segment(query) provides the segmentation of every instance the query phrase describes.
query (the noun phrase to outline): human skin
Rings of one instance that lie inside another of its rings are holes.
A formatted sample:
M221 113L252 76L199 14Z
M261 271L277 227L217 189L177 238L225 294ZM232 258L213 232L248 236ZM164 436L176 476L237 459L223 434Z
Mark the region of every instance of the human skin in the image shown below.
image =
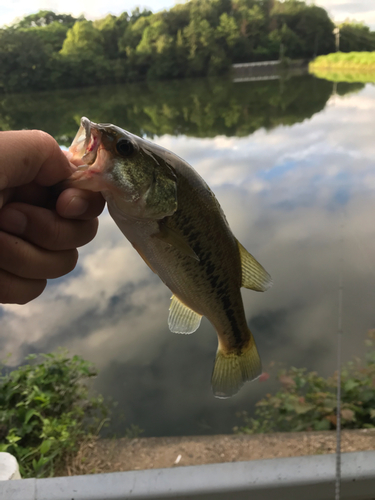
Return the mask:
M46 287L47 279L57 278L66 274L73 270L77 262L78 256L77 248L86 244L94 238L98 227L98 216L104 208L104 200L100 194L73 188L58 191L55 185L69 177L76 169L51 136L40 130L0 132L0 303L4 304L9 303L24 304L39 296Z

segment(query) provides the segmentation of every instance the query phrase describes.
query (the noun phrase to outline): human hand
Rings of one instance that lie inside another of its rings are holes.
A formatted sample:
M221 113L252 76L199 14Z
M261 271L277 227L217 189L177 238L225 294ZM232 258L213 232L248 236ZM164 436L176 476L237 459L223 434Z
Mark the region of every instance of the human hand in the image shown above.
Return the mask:
M97 217L104 209L104 201L101 194L70 188L58 194L53 186L71 175L75 169L61 150L55 140L44 132L33 130L0 132L0 303L11 303L24 304L40 295L47 284L47 279L63 276L74 269L78 256L77 247L84 245L93 239L97 231L98 223Z

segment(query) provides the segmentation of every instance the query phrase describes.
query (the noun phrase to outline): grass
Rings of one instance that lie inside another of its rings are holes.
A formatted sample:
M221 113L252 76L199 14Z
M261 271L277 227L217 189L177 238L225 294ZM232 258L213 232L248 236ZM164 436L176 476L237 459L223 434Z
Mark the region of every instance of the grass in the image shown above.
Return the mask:
M318 77L337 82L360 82L364 83L371 82L375 82L375 51L371 52L353 52L345 53L339 52L317 57L314 61L309 64L309 72Z

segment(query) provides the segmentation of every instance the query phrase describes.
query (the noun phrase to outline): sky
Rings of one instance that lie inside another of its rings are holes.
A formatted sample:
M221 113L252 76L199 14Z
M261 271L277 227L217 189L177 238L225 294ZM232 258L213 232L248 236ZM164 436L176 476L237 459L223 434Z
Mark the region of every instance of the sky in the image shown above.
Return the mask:
M155 12L161 10L170 8L177 3L183 3L172 0L108 0L104 2L101 0L14 0L10 2L7 0L0 0L0 25L4 24L6 25L10 24L17 18L21 18L28 14L34 13L40 10L52 10L58 13L72 14L74 16L78 16L82 14L89 19L94 19L103 17L109 13L118 15L124 11L131 12L136 6L146 7ZM340 22L348 18L364 22L375 31L375 4L374 0L315 0L316 5L326 8L334 22Z

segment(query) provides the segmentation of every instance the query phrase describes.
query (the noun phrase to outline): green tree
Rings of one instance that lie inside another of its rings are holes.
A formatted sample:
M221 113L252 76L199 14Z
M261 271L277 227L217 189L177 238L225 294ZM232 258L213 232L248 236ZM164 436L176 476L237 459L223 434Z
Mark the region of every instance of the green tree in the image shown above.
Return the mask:
M152 11L145 9L144 8L142 12L139 7L137 7L131 12L130 21L132 24L136 22L139 18L143 17L147 17L152 15Z
M236 22L234 18L226 13L223 13L220 17L220 22L216 32L216 40L222 40L223 44L221 44L229 49L234 47L238 41L240 37L240 33Z
M104 18L93 22L95 30L96 29L102 34L102 44L104 52L106 58L113 60L120 57L119 40L126 31L129 24L129 15L125 12L118 17L109 14Z
M295 58L311 58L319 54L325 54L334 50L334 38L333 33L334 25L327 13L324 9L313 5L308 5L304 2L299 0L285 0L284 2L276 1L272 10L271 15L279 32L286 26L288 30L284 28L284 38L286 33L293 32L295 36L288 35L286 43L290 42L292 46L286 45L285 49L285 53L288 57ZM280 38L283 39L283 34L280 33Z
M295 57L302 57L301 50L303 42L293 30L292 30L284 23L280 30L274 30L270 35L270 40L276 42L276 44L280 46L280 56L283 57L284 56L292 58Z
M91 59L93 60L97 57L104 56L104 40L100 31L94 27L93 22L84 20L82 21L77 21L69 30L60 52L62 56L71 56L81 59Z
M66 82L70 86L82 86L89 85L93 83L106 83L110 75L110 62L105 58L104 45L104 39L102 34L99 30L95 28L93 22L84 20L85 21L77 21L68 32L62 48L60 52L60 58L62 75L61 79Z
M177 33L189 24L190 20L190 9L192 1L187 3L178 3L168 11L164 13L164 17L169 27L169 31L172 35L172 33Z
M126 79L131 80L143 79L147 76L148 67L141 63L136 53L136 49L143 37L143 33L150 23L150 18L153 17L146 12L147 15L143 15L133 12L128 27L119 39L118 44L120 54L122 58L126 59L126 64L127 68L126 73L127 74Z
M202 20L206 20L208 24L214 28L218 26L220 17L222 13L231 11L231 2L224 0L194 0L190 2L190 20L198 21Z
M369 27L364 25L363 23L359 23L347 21L339 25L340 31L340 52L367 51L375 51L375 32L371 32Z
M44 44L42 40L36 32L32 30L23 30L12 28L9 28L0 30L0 89L7 91L17 91L34 88L45 89L54 84L55 72L57 68L48 45Z
M18 31L28 32L36 36L40 39L43 44L45 51L51 53L50 57L53 58L53 53L57 54L61 49L65 40L67 32L69 28L67 25L55 21L53 22L41 27L37 27L23 28Z
M171 78L179 76L178 67L175 63L175 38L168 33L167 27L162 15L157 16L152 16L150 23L143 32L142 38L135 50L139 60L140 64L148 68L147 73L150 78Z
M15 26L19 28L44 27L56 22L57 22L68 27L68 28L72 27L77 19L70 15L62 14L57 14L52 11L42 10L37 13L26 16Z
M192 19L187 27L183 31L183 35L186 42L186 46L188 50L188 59L189 63L188 72L188 76L196 76L204 74L209 63L212 51L215 44L215 35L214 30L206 19Z

